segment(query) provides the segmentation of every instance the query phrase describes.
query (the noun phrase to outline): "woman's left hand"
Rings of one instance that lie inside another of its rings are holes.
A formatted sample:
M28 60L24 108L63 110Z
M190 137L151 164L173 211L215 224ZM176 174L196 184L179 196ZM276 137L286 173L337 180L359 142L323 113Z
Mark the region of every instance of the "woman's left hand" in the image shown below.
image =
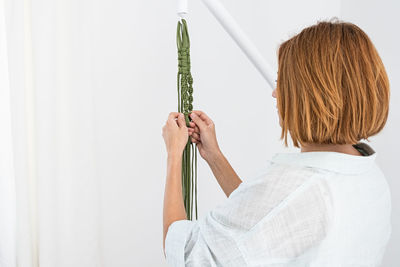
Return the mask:
M171 112L168 117L166 122L162 129L162 135L164 139L166 145L167 153L170 155L176 155L180 156L182 153L188 141L188 137L193 131L193 129L186 126L185 118L183 113L175 112Z

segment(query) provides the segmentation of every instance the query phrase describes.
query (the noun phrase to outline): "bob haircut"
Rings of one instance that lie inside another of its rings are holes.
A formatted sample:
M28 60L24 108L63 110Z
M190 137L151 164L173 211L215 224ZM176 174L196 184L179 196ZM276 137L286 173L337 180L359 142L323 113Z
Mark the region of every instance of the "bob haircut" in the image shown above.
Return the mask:
M276 92L278 112L281 120L282 131L281 136L287 146L287 135L289 131L295 147L309 143L322 144L354 144L361 140L377 134L384 126L388 117L389 103L389 81L382 61L370 39L359 27L351 23L336 21L323 21L304 29L298 34L281 44L278 51L278 75Z

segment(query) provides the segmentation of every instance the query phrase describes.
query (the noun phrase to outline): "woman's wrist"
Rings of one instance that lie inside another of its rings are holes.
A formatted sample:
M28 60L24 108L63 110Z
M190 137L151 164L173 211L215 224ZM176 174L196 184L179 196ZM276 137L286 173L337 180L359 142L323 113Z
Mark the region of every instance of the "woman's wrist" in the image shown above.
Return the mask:
M173 161L177 161L182 160L182 158L183 150L182 152L178 152L172 151L174 152L168 152L167 157L168 162Z
M205 160L206 160L206 161L209 165L214 162L223 157L223 155L222 151L218 149L219 150L216 150L212 153L209 154Z

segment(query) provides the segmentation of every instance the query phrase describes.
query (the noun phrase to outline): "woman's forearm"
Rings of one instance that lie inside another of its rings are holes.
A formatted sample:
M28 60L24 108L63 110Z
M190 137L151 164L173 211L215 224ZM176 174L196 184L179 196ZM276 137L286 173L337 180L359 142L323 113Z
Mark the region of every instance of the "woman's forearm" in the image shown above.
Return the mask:
M181 172L182 164L182 154L178 155L168 155L167 164L167 175L166 179L164 196L163 219L163 242L164 256L165 254L165 240L168 228L172 223L178 220L183 220L187 219L187 215L185 209L183 201L182 192Z
M242 181L238 176L230 164L221 151L220 151L214 155L206 160L211 169L219 184L227 197L239 186Z

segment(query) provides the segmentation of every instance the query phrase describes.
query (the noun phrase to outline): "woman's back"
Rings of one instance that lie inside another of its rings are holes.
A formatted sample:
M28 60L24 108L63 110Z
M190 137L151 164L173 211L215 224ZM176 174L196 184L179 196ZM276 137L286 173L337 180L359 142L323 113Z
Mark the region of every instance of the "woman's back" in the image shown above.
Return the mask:
M341 153L331 152L308 152L296 154L278 154L272 162L282 164L286 163L313 169L318 173L318 184L326 200L324 208L320 211L328 214L328 225L326 235L321 243L311 249L309 255L310 263L303 266L379 266L391 233L391 200L389 187L383 174L375 161L376 153L365 156L353 156Z
M391 232L390 215L391 208L389 188L383 175L375 163L376 153L366 156L355 156L334 152L306 152L302 153L279 153L274 156L265 170L255 178L245 181L222 203L197 222L185 221L178 221L171 225L171 233L178 231L185 234L184 228L188 229L184 251L185 266L201 266L194 263L207 263L207 266L332 266L354 267L371 266L379 266ZM180 249L172 249L167 251L167 258L173 266L180 266L174 255L178 255ZM170 249L179 240L171 240L167 235L166 243Z

